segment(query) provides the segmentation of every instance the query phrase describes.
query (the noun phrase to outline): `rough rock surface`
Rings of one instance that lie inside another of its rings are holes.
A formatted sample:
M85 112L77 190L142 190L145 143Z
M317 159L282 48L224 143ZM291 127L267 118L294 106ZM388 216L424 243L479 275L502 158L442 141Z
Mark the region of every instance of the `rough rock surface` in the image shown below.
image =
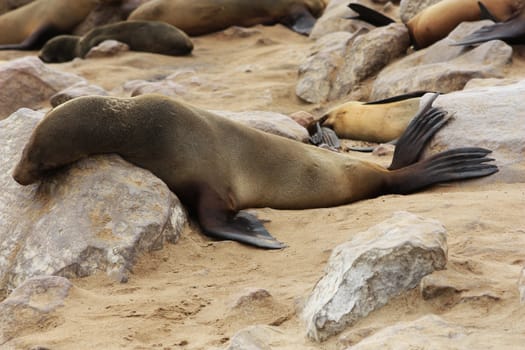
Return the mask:
M41 107L51 96L59 91L76 83L85 81L84 79L76 75L59 71L48 67L39 58L32 56L26 56L0 65L0 85L2 88L0 91L0 120L6 118L20 107L35 108Z
M521 272L518 283L518 287L520 295L520 300L521 304L525 304L525 267Z
M74 98L84 96L92 95L107 96L108 92L104 90L104 89L97 85L89 84L86 82L80 82L58 92L52 96L51 95L50 102L51 106L55 107Z
M399 13L401 21L404 23L408 22L410 19L426 8L439 2L443 0L401 0L400 2Z
M431 314L410 322L401 322L397 324L383 329L361 341L347 350L368 350L383 349L387 350L402 349L439 349L432 347L433 343L443 346L448 343L447 349L466 349L470 348L458 346L459 341L464 340L471 332L463 327L450 323L435 315Z
M475 180L473 182L492 183L504 182L508 183L525 182L525 137L525 106L522 101L525 93L525 79L516 84L464 90L439 96L433 105L442 107L455 116L442 130L437 133L430 145L430 153L435 153L443 150L457 147L474 146L487 148L493 151L490 156L496 159L496 163L499 168L499 172L491 176ZM468 186L471 181L457 183L458 186Z
M285 137L303 142L308 139L308 133L306 129L289 117L280 113L265 111L253 111L237 112L213 110L212 112L232 120L239 122L243 124L266 132Z
M296 95L307 102L314 103L319 103L327 100L332 88L333 83L344 60L343 56L348 47L350 46L355 38L362 33L335 32L326 35L317 41L313 53L299 66L299 74L296 89Z
M373 84L371 99L380 99L418 90L435 91L445 93L462 89L469 80L476 78L499 78L503 76L503 70L511 60L513 48L502 41L490 41L473 48L449 46L456 40L487 23L486 21L470 23L466 22L461 24L446 38L441 40L427 48L413 53L382 70Z
M138 253L161 248L165 241L175 242L186 221L185 213L178 200L163 182L147 171L129 164L116 155L91 157L75 164L40 183L28 186L21 186L12 179L11 174L34 127L43 114L26 109L21 109L0 123L0 187L2 191L0 202L0 290L9 290L19 285L28 278L37 275L86 276L98 270L104 270L118 280L125 281Z
M278 328L264 325L254 325L241 330L234 335L230 341L230 344L226 348L226 350L272 350L272 342L273 338L278 337L282 332Z
M410 41L407 29L403 24L397 23L393 23L385 27L376 28L368 33L357 37L350 48L346 52L343 59L343 64L338 72L329 97L330 101L343 97L355 88L357 84L369 77L377 73L395 59L403 55L407 50L410 45Z
M390 298L416 286L425 275L444 268L447 260L446 231L440 223L434 220L422 218L407 212L397 212L389 219L357 235L350 241L337 246L333 251L325 270L325 275L317 284L306 302L303 312L303 317L307 323L307 335L314 340L321 341L343 330L376 309L386 304Z
M0 347L11 339L15 337L30 333L36 329L43 330L55 318L54 311L63 305L73 285L68 279L56 276L38 276L27 280L13 291L5 300L0 303Z

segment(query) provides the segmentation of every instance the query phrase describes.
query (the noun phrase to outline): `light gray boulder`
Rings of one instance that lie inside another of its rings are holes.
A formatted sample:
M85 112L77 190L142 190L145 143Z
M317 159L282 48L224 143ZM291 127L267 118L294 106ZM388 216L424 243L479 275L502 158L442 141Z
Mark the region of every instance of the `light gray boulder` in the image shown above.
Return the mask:
M381 71L374 82L371 95L372 100L380 99L418 90L433 91L445 93L462 89L469 80L476 78L499 78L503 77L505 67L511 62L513 48L502 41L490 41L473 48L454 46L449 46L460 38L487 23L487 21L470 23L466 22L461 24L446 38L441 40L427 48L413 53L390 65Z
M282 333L277 327L275 327L264 325L253 325L240 330L232 337L229 344L226 348L226 350L270 350L274 347L271 346L272 341L276 338L280 338Z
M89 50L85 56L88 59L93 58L110 57L118 55L120 53L129 51L130 47L125 43L115 40L104 40L99 44Z
M338 71L329 95L330 100L338 99L345 96L355 89L359 83L376 74L395 59L405 54L410 45L410 41L407 28L403 24L397 23L393 23L387 26L377 28L365 34L358 36L352 44L347 50L343 58L343 63Z
M0 347L4 348L8 341L16 337L20 337L35 330L38 327L41 332L55 317L55 311L62 306L70 291L73 286L70 281L65 278L56 276L41 276L32 278L27 280L13 291L5 300L0 303Z
M77 83L81 82L85 82L85 79L73 74L61 72L45 65L41 60L34 56L27 56L0 64L0 105L0 120L4 119L21 107L34 108L39 108L45 105L49 98L57 92Z
M490 176L470 181L458 182L456 186L468 186L472 184L504 182L508 183L525 182L525 105L522 100L525 95L525 80L509 85L470 89L451 93L439 96L433 105L443 108L454 115L453 119L442 129L436 135L428 148L427 156L445 149L468 146L486 147L494 152L489 156L494 158L499 168L499 172Z
M438 221L419 217L407 212L397 212L391 218L356 235L349 241L338 246L334 249L325 269L325 274L317 283L306 302L301 316L307 322L307 336L314 340L322 341L333 335L338 333L367 315L372 311L385 305L393 297L416 286L425 275L444 268L447 260L446 230Z
M86 276L100 270L105 271L119 281L127 281L127 275L139 253L161 248L166 241L173 242L177 240L186 220L186 215L178 200L162 181L146 170L134 166L115 155L91 157L78 162L39 183L28 186L21 186L12 179L11 174L34 127L44 114L26 109L21 109L0 123L0 187L2 191L0 198L0 290L11 290L30 277L39 275Z

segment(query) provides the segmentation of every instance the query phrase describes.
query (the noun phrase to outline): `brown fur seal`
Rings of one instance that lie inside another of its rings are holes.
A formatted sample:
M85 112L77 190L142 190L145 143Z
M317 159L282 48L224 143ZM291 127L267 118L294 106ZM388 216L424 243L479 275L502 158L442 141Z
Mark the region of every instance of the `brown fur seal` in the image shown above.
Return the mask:
M127 44L131 50L169 55L185 55L191 53L193 45L190 39L185 33L171 25L162 22L144 21L123 21L94 28L85 35L81 37L69 35L62 35L49 40L44 46L40 52L39 57L45 62L62 62L69 61L76 57L84 57L88 53L90 49L105 40L113 39Z
M275 240L255 217L239 210L246 208L269 207L279 209L300 209L335 206L388 193L409 193L439 182L490 175L497 171L497 166L484 163L491 160L485 157L490 151L478 148L464 148L444 152L419 162L417 160L424 146L438 129L446 123L446 113L428 104L415 118L399 141L390 170L375 164L253 129L203 110L160 95L143 95L132 98L89 96L71 100L51 110L35 129L13 173L14 179L21 184L26 185L36 182L56 169L92 154L116 153L132 163L149 170L164 181L198 219L204 233L215 238L235 240L265 248L282 248L283 244Z
M382 143L391 141L400 137L419 108L422 93L402 95L384 100L369 102L350 101L337 106L333 108L323 115L320 120L321 126L333 129L338 137L342 138Z
M523 5L523 1L517 0L482 0L484 6L480 7L478 0L444 0L424 9L406 23L412 43L415 49L419 49L424 48L447 36L459 23L466 21L476 21L482 19L488 14L493 18L500 20L505 20L513 16ZM366 21L375 25L384 26L395 21L374 10L360 4L352 3L348 6L360 15L349 17ZM486 8L487 12L481 11Z
M87 15L94 9L98 2L97 0L37 0L26 5L4 14L0 16L0 49L10 49L27 50L41 47L48 39L54 36L70 32L74 27L84 20Z
M302 34L308 34L315 23L315 19L321 15L327 4L322 0L194 0L190 1L182 0L152 0L140 6L130 14L129 19L134 20L155 20L169 23L184 31L191 36L201 35L222 30L232 26L243 26L247 27L259 24L269 24L282 23Z
M490 25L484 26L463 38L453 45L469 45L478 44L492 40L502 40L512 45L520 45L525 44L525 8L515 16L503 22Z

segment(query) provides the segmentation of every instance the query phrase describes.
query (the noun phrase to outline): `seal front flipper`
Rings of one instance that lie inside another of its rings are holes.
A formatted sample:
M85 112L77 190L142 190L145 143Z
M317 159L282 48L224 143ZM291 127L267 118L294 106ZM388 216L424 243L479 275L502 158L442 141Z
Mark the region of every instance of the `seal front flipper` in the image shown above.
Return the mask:
M235 212L228 209L226 203L217 195L211 190L201 189L201 193L199 201L197 205L198 220L204 234L210 237L221 240L232 240L261 248L272 249L281 249L286 247L286 245L278 241L266 230L261 222L254 215L244 212Z
M392 23L395 23L395 20L392 19L373 9L358 3L351 3L347 6L359 15L355 16L349 16L344 18L349 19L358 19L378 27L386 26Z
M0 50L32 50L41 48L48 40L56 36L64 33L64 31L59 29L51 25L47 25L43 26L34 32L21 43L17 44L10 44L0 45Z

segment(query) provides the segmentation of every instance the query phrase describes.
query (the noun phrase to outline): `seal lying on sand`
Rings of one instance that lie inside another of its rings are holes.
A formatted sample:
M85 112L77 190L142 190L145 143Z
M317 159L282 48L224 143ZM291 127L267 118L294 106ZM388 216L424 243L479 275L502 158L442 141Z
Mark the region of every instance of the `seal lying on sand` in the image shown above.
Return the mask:
M261 222L252 215L239 211L246 208L269 207L279 209L300 209L335 206L388 193L410 193L439 182L464 179L489 175L497 171L497 166L485 163L491 160L485 157L491 151L479 148L464 148L447 151L418 162L419 155L433 134L447 122L446 112L426 105L413 120L399 141L389 170L378 165L250 128L203 110L160 95L143 95L133 98L122 98L91 96L74 99L63 104L50 111L35 129L13 173L14 180L24 185L34 183L56 169L92 154L116 153L132 163L149 170L165 182L197 218L205 234L216 238L234 240L264 248L280 248L285 247L267 232Z
M193 45L190 39L185 33L171 25L166 23L149 21L124 21L94 28L83 36L63 35L58 36L48 41L41 50L39 56L43 62L62 62L69 61L76 57L84 57L88 53L90 49L105 40L113 39L127 44L131 50L163 54L168 55L185 55L191 53Z
M482 19L488 16L492 19L505 20L512 17L519 9L517 0L483 0L481 7L478 0L444 0L424 9L406 23L413 47L416 49L424 48L447 36L459 23L466 21L474 21ZM349 19L359 19L378 26L383 26L393 22L393 20L376 11L358 3L352 3L347 6L359 14Z
M98 0L37 0L26 5L4 14L0 16L0 50L29 50L39 48L48 40L56 35L68 33L76 26L84 20L87 16L98 4Z
M281 23L302 34L309 34L315 23L315 19L321 15L327 4L322 0L190 0L152 0L140 6L129 15L129 20L153 20L166 22L175 26L191 36L202 35L222 30L232 26L242 26L247 27L259 24L270 24Z

